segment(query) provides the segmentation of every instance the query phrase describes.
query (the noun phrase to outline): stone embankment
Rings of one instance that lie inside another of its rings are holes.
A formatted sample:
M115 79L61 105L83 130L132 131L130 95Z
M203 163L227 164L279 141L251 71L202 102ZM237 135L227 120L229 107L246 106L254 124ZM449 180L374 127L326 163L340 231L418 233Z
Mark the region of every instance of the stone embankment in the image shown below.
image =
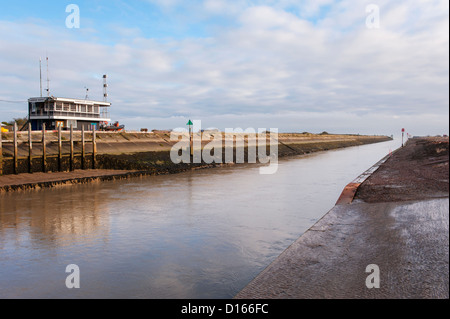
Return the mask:
M74 132L74 172L69 172L70 164L70 149L68 132L63 132L62 154L65 154L59 164L58 157L59 150L57 133L51 132L46 133L46 167L47 173L42 173L42 142L39 144L40 132L33 132L33 147L32 174L26 174L29 170L29 163L28 134L18 134L18 175L13 175L14 169L12 133L3 134L3 163L2 167L4 176L0 176L0 192L48 187L93 181L128 178L134 176L169 174L182 172L187 170L207 168L224 165L226 149L222 148L223 159L222 163L183 163L177 164L173 163L170 157L170 151L178 141L171 139L170 133L113 133L97 132L96 137L96 145L97 151L94 165L92 154L92 146L88 141L93 138L91 133L86 133L85 157L83 163L83 167L96 169L81 170L82 166L81 149L81 132ZM297 155L320 151L381 142L392 139L384 136L339 135L329 134L293 134L278 134L277 139L269 140L271 135L267 134L267 155L270 150L270 142L277 144L278 157ZM249 148L254 146L246 135L243 144L245 161L247 160ZM233 142L233 136L222 133L223 146L226 140ZM212 140L203 135L201 146L207 145ZM235 159L237 150L233 147L233 155Z

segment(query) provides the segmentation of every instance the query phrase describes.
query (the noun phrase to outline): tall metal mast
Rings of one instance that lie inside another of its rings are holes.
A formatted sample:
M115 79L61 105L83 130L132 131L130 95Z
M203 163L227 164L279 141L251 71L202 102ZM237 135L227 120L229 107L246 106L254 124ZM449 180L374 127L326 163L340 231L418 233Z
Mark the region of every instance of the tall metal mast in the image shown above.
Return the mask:
M41 61L41 57L39 61L40 73L40 97L42 97L42 72Z
M51 96L50 95L49 82L50 80L49 79L48 72L49 74L48 69L48 56L46 57L47 67L47 97Z

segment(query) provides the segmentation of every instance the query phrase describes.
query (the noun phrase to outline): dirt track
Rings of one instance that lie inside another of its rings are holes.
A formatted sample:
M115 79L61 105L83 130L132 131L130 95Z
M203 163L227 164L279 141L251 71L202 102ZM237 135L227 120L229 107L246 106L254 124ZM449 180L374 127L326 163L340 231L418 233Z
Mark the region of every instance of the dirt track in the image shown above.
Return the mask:
M443 197L448 197L449 191L449 138L417 138L409 140L407 144L388 160L372 175L360 186L356 194L356 198L370 203L381 202L416 200Z

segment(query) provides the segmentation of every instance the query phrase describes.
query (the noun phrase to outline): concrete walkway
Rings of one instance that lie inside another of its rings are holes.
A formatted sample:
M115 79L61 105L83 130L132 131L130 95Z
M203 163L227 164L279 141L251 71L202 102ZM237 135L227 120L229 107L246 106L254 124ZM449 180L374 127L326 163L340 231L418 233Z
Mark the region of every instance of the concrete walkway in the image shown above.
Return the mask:
M413 202L367 203L355 203L335 206L331 211L292 245L274 262L235 297L237 298L252 299L293 298L297 299L316 298L449 298L449 198ZM366 273L366 266L376 264L380 271L380 288L367 289L366 280L371 273Z
M364 183L351 183L344 191L336 206L286 250L234 298L238 299L317 299L321 298L338 299L374 299L378 298L389 299L406 298L410 299L449 298L449 154L448 139L431 139L414 139L385 161L378 163L375 167L362 175ZM372 287L376 276L379 280L379 288ZM377 265L378 275L373 269L373 265Z

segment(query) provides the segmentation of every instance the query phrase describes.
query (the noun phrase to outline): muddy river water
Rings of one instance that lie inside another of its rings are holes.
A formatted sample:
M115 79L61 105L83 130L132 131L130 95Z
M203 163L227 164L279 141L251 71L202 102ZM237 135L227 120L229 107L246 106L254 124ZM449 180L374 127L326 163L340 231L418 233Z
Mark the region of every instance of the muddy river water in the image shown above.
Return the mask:
M174 175L149 177L0 195L0 298L214 298L231 298L280 254L284 250L333 207L344 187L355 178L401 144L399 139L387 142L280 159L278 171L272 175L260 175L258 165L245 164L183 173ZM66 272L67 265L78 265L80 288L68 289L66 279L74 273Z

